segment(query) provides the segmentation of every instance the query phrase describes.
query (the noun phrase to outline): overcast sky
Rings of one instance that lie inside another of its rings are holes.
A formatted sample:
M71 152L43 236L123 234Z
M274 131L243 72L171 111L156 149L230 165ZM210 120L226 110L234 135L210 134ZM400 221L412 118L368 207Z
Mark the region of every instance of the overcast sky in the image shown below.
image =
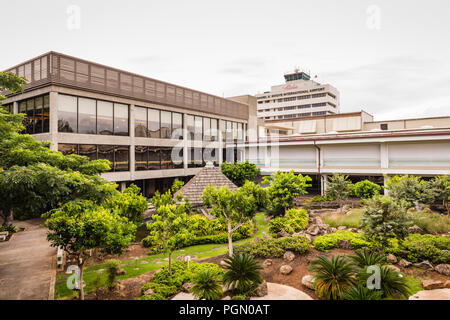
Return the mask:
M270 90L270 86L284 83L283 74L297 66L311 71L312 76L318 75L318 81L335 86L341 92L341 112L364 110L373 114L377 120L426 116L450 115L450 0L415 1L411 0L324 0L320 1L286 0L164 0L92 1L40 0L36 1L2 1L2 48L0 52L0 71L50 50L56 51L221 96L252 94Z

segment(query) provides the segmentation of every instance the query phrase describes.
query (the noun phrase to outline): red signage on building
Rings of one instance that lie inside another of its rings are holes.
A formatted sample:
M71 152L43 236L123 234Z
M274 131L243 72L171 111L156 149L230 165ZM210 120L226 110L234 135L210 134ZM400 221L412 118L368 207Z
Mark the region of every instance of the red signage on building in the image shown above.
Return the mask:
M286 90L297 89L298 87L298 86L293 84L289 84L285 86L284 89Z

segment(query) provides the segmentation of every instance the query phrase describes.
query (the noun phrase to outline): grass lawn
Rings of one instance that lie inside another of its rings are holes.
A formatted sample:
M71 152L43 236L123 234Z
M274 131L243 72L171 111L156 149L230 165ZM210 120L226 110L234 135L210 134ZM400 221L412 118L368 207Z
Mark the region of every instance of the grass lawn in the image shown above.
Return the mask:
M158 254L145 257L135 260L134 259L121 261L121 267L127 271L126 275L117 276L117 280L121 280L138 276L145 273L157 270L168 264L167 258L168 254ZM211 257L228 253L228 244L205 244L188 247L175 251L172 256L174 260L181 255L195 255L200 259ZM98 274L97 271L106 267L102 264L85 268L83 279L86 283L85 292L86 293L95 289L93 284L95 279L100 276L103 282L106 277L106 272ZM63 273L58 273L55 286L55 299L60 299L69 298L77 295L77 291L74 291L67 288L66 283L68 275ZM264 213L258 213L255 217L255 223L258 230L252 237L232 243L239 244L251 241L256 237L264 237L262 236L269 233L269 226L264 220Z
M348 214L333 213L323 214L322 218L324 222L332 227L346 226L348 228L359 228L361 221L362 214L363 210L362 208L351 209Z
M450 216L445 214L440 214L424 210L422 211L412 211L408 212L408 217L412 220L413 224L418 226L426 232L431 233L446 233L450 232Z

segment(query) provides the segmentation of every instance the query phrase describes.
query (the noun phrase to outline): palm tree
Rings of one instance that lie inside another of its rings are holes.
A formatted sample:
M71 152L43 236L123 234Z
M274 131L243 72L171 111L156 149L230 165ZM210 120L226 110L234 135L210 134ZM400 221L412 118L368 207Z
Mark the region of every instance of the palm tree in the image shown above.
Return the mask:
M356 269L354 265L347 257L339 255L330 257L331 259L323 255L316 258L311 264L310 271L314 273L315 281L316 293L321 297L328 300L338 300L345 291L356 283L355 274L356 276Z
M377 252L371 250L367 248L362 248L364 249L356 250L356 252L355 250L356 256L349 256L350 259L357 265L362 268L364 268L368 266L380 264L386 260L385 256Z
M217 273L210 269L206 269L199 272L196 276L194 280L195 285L191 288L191 292L197 299L214 300L218 300L222 296L223 292Z
M243 294L247 293L257 288L259 284L261 284L263 280L260 271L262 268L259 264L257 260L255 260L253 256L245 253L240 254L236 254L231 257L227 256L224 260L225 264L224 267L227 271L223 277L223 283L226 285L231 287L233 291Z
M380 300L383 294L383 292L379 290L372 290L367 288L366 286L360 284L356 286L349 287L347 291L342 294L341 298L344 300Z
M410 290L408 286L407 281L399 272L393 270L388 267L384 266L379 266L380 270L380 286L384 297L393 297L397 295L403 295L406 299L411 294ZM360 283L366 284L368 279L373 273L369 272L368 273L366 268L360 271L359 276Z

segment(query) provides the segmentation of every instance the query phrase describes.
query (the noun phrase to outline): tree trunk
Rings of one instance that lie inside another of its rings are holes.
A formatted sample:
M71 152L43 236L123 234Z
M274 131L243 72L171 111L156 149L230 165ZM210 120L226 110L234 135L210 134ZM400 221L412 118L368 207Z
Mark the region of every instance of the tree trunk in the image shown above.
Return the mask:
M229 255L230 257L233 256L233 252L232 237L232 233L231 220L228 220L228 241L229 251Z
M171 262L172 252L170 249L169 254L169 258L168 256L169 260L169 273L171 277L172 275L172 269Z
M13 224L12 223L14 219L13 209L10 209L10 211L4 222L4 226L7 227L8 227Z
M340 210L341 215L343 212L343 200L341 199L339 200Z
M79 292L79 296L80 300L84 300L84 295L83 278L83 264L85 263L81 263L80 265L79 263L80 273L80 284L79 282L80 287Z

